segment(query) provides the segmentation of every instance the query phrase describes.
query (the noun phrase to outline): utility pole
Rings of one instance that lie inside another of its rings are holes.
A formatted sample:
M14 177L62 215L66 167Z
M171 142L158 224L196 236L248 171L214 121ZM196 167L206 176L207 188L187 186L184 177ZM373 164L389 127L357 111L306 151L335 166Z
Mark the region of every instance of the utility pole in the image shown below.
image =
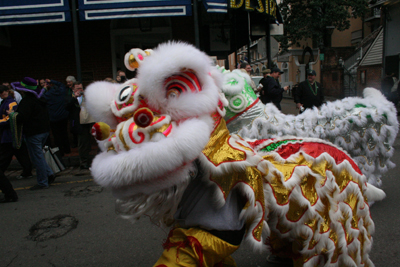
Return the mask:
M251 41L251 24L250 17L250 13L249 11L247 12L248 16L248 45L247 49L248 53L247 52L248 56L248 64L251 64L251 55L250 51Z
M81 65L80 56L79 37L78 32L77 17L77 13L76 4L75 0L73 0L71 1L71 5L72 11L71 9L73 25L74 38L75 52L76 62L77 76L77 80L81 82L82 82Z
M200 49L200 45L199 28L198 10L197 1L199 0L194 0L193 3L193 10L194 26L195 40L195 44L196 48Z
M267 65L268 69L270 69L272 68L271 55L271 51L270 34L270 0L268 0L267 3L267 14L266 21L267 19L266 28L266 49L267 61Z

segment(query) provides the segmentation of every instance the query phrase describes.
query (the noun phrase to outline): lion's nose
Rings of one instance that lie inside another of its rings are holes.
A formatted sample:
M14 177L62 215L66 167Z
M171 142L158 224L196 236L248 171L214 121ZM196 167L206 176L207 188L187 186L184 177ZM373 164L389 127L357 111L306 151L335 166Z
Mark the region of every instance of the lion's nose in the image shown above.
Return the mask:
M152 111L148 108L142 107L144 108L139 108L134 114L133 118L135 123L137 126L145 128L151 124L154 118L154 115Z

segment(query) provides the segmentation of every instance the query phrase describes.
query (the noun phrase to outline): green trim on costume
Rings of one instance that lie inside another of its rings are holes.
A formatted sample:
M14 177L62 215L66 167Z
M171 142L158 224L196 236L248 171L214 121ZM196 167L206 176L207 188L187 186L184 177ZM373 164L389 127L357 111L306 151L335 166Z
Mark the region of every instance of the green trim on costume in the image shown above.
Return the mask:
M265 152L270 152L275 150L279 147L284 144L286 144L290 142L294 143L299 142L303 142L303 140L299 139L291 139L287 140L284 140L275 142L268 145L261 149L259 150Z

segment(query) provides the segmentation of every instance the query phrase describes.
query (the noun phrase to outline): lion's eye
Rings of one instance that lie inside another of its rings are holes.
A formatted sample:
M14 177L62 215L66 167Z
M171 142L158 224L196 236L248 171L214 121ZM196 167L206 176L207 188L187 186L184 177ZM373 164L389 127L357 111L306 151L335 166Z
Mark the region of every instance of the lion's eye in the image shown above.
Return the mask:
M168 90L167 93L167 98L175 98L179 96L180 95L180 91L179 90L175 88L172 88Z
M130 86L124 86L120 91L117 98L117 102L118 104L122 104L126 102L130 97L133 91L133 88Z

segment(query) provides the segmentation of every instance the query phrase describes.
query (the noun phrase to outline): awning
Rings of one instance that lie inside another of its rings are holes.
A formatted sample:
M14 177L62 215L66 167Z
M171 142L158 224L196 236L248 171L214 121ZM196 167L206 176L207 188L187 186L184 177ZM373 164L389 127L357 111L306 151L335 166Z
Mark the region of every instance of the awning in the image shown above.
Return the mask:
M227 13L228 11L228 7L227 0L203 0L203 3L207 12L214 13Z
M146 0L142 1L134 0L79 0L79 12L80 20L95 20L110 19L133 18L154 17L177 16L188 16L192 15L192 11L191 0L171 1L173 0L162 1Z
M0 26L43 23L60 22L71 21L68 0L0 0Z

